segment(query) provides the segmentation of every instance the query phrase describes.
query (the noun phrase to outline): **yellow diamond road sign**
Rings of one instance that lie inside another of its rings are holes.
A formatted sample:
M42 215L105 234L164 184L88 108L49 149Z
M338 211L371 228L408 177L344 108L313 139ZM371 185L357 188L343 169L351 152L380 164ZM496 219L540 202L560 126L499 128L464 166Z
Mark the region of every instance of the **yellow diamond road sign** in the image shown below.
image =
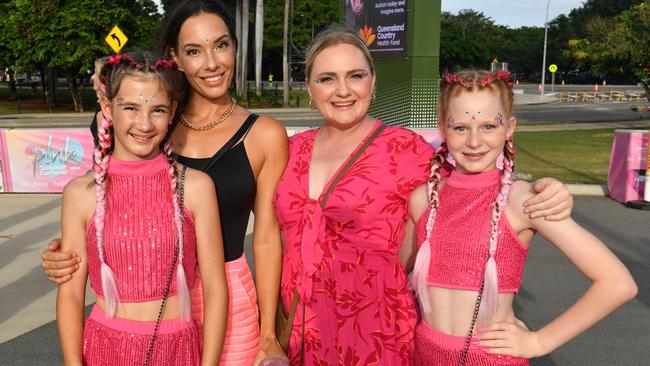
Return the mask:
M556 64L551 64L549 67L549 71L552 73L555 73L556 72L558 68Z
M116 53L120 51L124 46L128 40L128 39L116 24L112 29L106 37L105 40L109 45Z

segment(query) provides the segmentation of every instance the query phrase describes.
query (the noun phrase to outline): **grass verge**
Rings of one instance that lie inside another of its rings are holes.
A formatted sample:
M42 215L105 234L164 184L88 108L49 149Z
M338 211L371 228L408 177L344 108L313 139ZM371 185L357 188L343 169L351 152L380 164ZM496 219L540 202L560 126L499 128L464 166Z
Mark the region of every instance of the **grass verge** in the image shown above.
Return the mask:
M612 143L615 129L596 129L594 130L554 131L544 132L519 132L515 135L516 161L516 170L519 177L526 180L534 180L544 177L554 177L565 183L584 184L606 184Z

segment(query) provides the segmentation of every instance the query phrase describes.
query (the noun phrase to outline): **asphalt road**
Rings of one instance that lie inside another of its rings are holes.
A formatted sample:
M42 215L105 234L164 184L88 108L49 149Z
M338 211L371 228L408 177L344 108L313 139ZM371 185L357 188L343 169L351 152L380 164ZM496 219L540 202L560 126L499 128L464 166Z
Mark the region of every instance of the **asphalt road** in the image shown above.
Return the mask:
M0 345L0 365L62 365L54 314L54 287L45 280L40 271L38 255L46 240L56 235L58 195L0 195L0 206L4 208L0 213L0 297L2 304L0 311L0 336L5 336L14 318L21 317L23 323L38 318L46 319L20 335L12 337ZM532 366L551 365L629 366L646 365L650 357L650 285L650 236L647 229L650 218L650 211L639 211L626 208L608 198L577 196L573 218L607 243L632 272L639 286L639 295L612 315L584 334L547 356L533 361ZM558 250L541 238L536 238L531 247L522 289L515 304L517 315L533 329L539 328L572 304L587 287L588 283ZM7 233L13 233L13 240L2 239ZM250 252L250 234L246 238L248 254ZM17 232L22 228L26 228L23 234Z
M638 102L602 102L600 103L566 103L536 104L516 105L514 109L515 116L520 120L528 122L547 122L551 123L568 122L593 122L616 121L633 121L643 119L650 119L650 113L646 112L636 112L632 110L632 106L643 105L648 105L648 103Z
M522 124L533 123L596 122L623 121L637 121L650 119L650 112L636 112L631 110L634 105L648 105L648 103L638 102L604 102L602 103L569 103L523 104L515 105L515 114ZM73 127L87 127L92 117L89 113L78 114L74 113L64 114L47 114L31 115L27 114L6 116L0 116L0 128L13 128L17 127L34 128ZM322 124L322 118L317 112L306 109L283 110L279 109L263 109L254 112L269 115L279 120L288 128L301 127L314 127Z

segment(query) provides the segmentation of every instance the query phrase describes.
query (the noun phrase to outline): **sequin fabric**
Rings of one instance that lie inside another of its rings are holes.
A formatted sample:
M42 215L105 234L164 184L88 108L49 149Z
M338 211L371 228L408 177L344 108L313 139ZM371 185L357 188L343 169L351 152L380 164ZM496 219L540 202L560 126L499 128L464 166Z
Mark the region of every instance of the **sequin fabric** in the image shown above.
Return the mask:
M428 276L429 285L447 288L478 291L480 287L487 257L491 212L491 206L495 201L500 188L500 173L497 169L484 173L468 175L453 171L440 191L440 207L437 213L431 237L431 259ZM497 267L499 292L517 292L522 282L523 271L528 249L518 238L504 214L500 220L498 228L499 232L495 257ZM418 243L424 242L426 235L426 223L429 213L428 208L417 222L417 237Z
M102 310L95 306L84 327L83 340L83 358L85 366L120 366L143 365L155 324L152 320L146 322L115 318L108 319ZM162 320L149 366L192 366L200 364L200 355L198 343L198 333L194 322L185 322L178 320Z
M106 262L115 273L120 302L135 302L155 300L162 298L172 261L177 233L174 217L171 184L166 158L162 154L153 159L138 161L123 161L112 158L109 163L105 226L104 235L105 245L104 250ZM100 273L100 267L93 213L87 231L88 262L91 287L97 296L103 297ZM192 217L186 209L184 215L184 268L195 268L197 263L194 224ZM186 271L188 286L192 289L196 277L194 271ZM175 275L171 285L169 297L176 293Z
M458 365L462 355L465 343L465 337L454 336L441 333L430 326L426 322L421 321L416 328L415 337L416 341L415 358L415 365L440 366L445 366ZM508 356L498 356L488 354L471 344L467 356L465 366L526 366L530 365L529 359L515 358Z

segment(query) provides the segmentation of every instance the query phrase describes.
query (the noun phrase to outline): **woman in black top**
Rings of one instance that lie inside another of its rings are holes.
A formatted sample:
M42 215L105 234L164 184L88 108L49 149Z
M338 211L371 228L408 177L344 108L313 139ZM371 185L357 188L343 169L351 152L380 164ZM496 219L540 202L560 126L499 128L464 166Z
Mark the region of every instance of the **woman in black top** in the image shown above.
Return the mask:
M286 131L282 125L273 118L254 115L236 104L227 94L235 73L236 43L233 26L222 4L218 1L190 0L179 4L167 20L162 37L162 51L175 60L186 78L188 94L171 137L179 162L194 168L203 170L213 178L219 199L227 274L230 268L233 275L229 277L231 304L222 361L235 362L228 365L257 365L262 359L273 356L286 359L275 337L275 318L279 287L282 254L280 233L272 203L272 195L286 165L288 152ZM70 279L77 260L75 253L57 253L58 241L54 240L43 255L45 271L53 282L62 283ZM244 238L251 210L255 215L253 234L253 246L257 293L261 323L257 325L257 305L248 267L243 256ZM241 319L244 313L250 313L254 318ZM200 296L200 291L193 290L193 296Z

